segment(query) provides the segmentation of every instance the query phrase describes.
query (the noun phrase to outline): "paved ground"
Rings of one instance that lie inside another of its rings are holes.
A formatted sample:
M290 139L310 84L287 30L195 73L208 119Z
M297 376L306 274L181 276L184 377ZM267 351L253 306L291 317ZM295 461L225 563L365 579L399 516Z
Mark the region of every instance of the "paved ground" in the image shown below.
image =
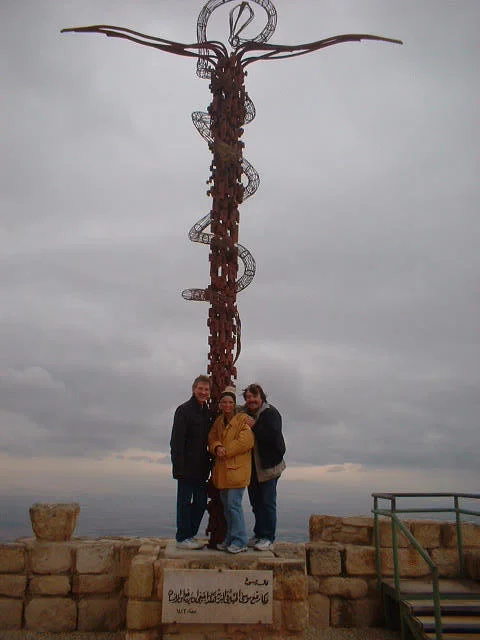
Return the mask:
M401 637L399 633L380 628L360 629L328 628L330 629L317 629L309 628L306 633L305 640L400 640Z
M318 630L311 628L306 631L305 640L400 640L400 634L395 633L384 629L348 629L334 628ZM124 640L124 633L102 633L100 634L75 632L77 633L60 633L56 634L32 632L8 631L0 631L0 640Z

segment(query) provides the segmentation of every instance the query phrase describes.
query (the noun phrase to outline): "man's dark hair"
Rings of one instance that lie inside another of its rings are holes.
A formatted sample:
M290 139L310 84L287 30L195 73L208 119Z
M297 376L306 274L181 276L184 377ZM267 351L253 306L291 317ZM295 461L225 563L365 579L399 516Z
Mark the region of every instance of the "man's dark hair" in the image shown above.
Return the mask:
M209 384L211 390L212 384L212 382L210 378L206 375L200 375L195 378L195 379L192 384L192 391L194 390L198 383L205 383Z
M246 400L246 393L250 393L255 396L260 395L262 402L266 402L266 395L260 385L256 383L254 383L249 385L244 389L242 394L244 399Z

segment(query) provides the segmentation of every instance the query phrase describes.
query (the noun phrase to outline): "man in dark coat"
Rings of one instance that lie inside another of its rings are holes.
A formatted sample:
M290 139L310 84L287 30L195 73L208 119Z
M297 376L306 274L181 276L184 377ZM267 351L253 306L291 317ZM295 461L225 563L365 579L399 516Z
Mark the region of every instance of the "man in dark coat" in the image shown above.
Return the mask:
M208 405L211 389L210 379L204 375L200 375L194 381L192 387L192 398L178 407L175 412L170 444L173 476L177 481L177 530L176 535L177 547L187 549L198 549L204 546L195 539L207 504L207 495L206 482L209 476L211 464L208 449L208 436L212 422L212 415Z
M266 550L270 549L275 538L277 519L276 499L277 495L277 481L286 465L283 459L286 449L282 431L282 419L278 410L267 402L265 393L259 384L251 384L244 390L245 408L250 417L249 425L252 429L255 439L255 444L252 455L252 476L248 491L250 501L255 518L254 535L249 542L249 546L253 546L256 550Z

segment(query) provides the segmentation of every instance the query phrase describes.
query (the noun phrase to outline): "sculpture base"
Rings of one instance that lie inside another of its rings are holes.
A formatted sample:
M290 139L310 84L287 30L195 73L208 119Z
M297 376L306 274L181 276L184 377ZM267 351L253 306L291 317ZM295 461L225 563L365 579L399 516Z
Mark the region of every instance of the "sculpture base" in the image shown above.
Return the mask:
M194 551L177 549L174 541L168 541L164 548L143 545L132 562L129 580L127 614L127 640L181 639L186 640L223 640L231 637L237 640L257 640L303 639L308 622L308 602L305 551L303 545L280 544L272 551L258 551L251 549L237 555L206 548Z

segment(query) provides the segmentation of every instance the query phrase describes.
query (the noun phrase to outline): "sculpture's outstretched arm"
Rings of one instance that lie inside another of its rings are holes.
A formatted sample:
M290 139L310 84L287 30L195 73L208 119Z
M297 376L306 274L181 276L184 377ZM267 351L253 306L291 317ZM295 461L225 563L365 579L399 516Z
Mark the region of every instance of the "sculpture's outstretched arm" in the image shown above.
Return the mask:
M345 42L354 42L364 40L375 40L398 44L404 44L401 40L366 34L344 34L309 43L289 46L285 45L250 42L243 44L237 51L238 55L243 58L242 64L245 66L258 60L267 60L287 58L303 55L337 44ZM243 57L250 52L259 52L259 55L255 55L247 57Z
M207 59L214 64L217 57L229 55L223 43L216 41L209 41L200 43L186 44L151 36L125 28L108 25L91 25L93 26L68 28L62 29L60 33L71 32L88 32L104 34L109 37L123 38L142 45L148 46L179 55L190 57L201 58ZM214 57L205 54L205 51L210 51Z

